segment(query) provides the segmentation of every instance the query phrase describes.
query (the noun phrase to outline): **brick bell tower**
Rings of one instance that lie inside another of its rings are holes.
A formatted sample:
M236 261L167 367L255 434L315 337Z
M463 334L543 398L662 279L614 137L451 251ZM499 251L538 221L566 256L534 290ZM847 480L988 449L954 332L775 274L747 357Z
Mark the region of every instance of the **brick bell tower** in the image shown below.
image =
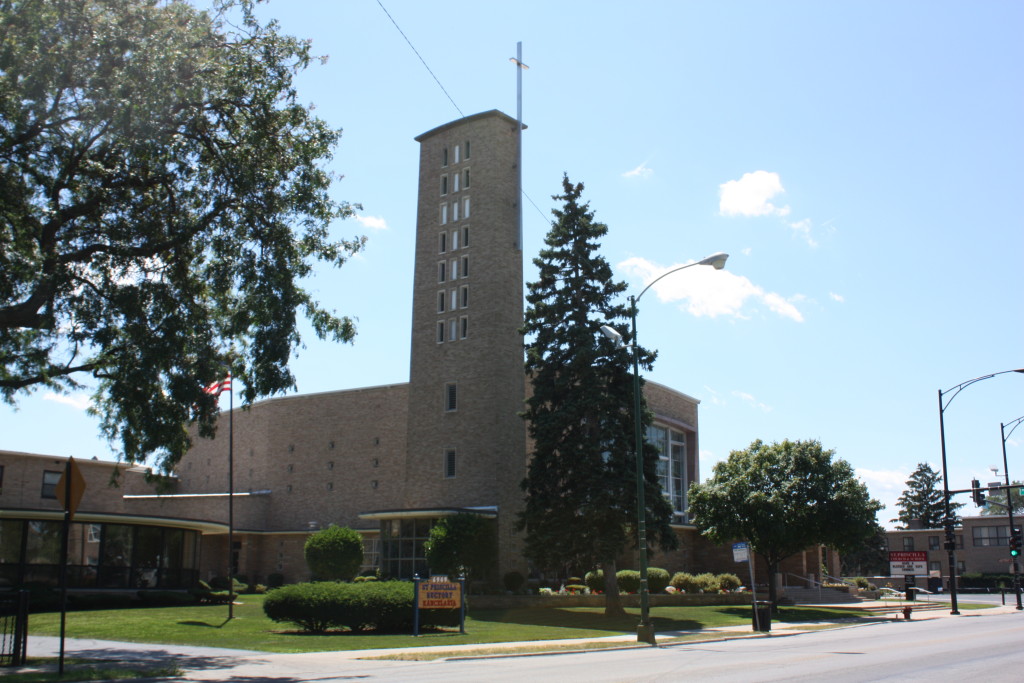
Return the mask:
M523 358L523 255L520 242L519 131L517 120L495 109L453 121L419 135L420 157L411 346L405 503L407 510L429 514L431 509L482 508L497 514L500 571L520 565L512 527L523 495L518 486L526 471L526 428L518 414L523 408L525 381Z

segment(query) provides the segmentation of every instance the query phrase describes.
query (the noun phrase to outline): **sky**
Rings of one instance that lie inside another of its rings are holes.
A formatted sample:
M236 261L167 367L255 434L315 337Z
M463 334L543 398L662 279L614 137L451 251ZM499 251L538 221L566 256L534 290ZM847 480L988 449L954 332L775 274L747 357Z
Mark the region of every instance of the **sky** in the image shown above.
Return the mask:
M623 2L524 0L514 3L447 0L443 6L412 0L272 0L259 11L278 20L284 33L311 39L314 53L329 56L297 78L298 98L344 135L329 166L339 177L332 195L362 205L355 218L334 226L337 238L366 234L367 249L339 270L319 273L308 284L327 307L357 319L358 335L351 346L319 342L310 332L293 363L299 394L408 382L418 146L413 137L461 116L494 109L517 115L516 45L522 41L522 79L525 278L530 282L563 175L585 184L584 198L609 231L600 250L634 295L661 272L720 251L731 254L725 270L697 267L666 277L639 303L638 341L660 354L648 378L699 398L700 473L754 441L817 440L849 464L885 508L878 518L885 525L897 515L896 501L919 462L940 469L939 390L944 393L949 488L959 490L1003 472L1001 427L1024 415L1024 374L1008 373L950 392L972 378L1024 367L1022 189L1024 185L1024 3L924 1ZM42 390L0 409L0 448L64 456L117 458L86 411L88 392L61 396ZM1024 480L1023 427L1005 440L1010 477Z

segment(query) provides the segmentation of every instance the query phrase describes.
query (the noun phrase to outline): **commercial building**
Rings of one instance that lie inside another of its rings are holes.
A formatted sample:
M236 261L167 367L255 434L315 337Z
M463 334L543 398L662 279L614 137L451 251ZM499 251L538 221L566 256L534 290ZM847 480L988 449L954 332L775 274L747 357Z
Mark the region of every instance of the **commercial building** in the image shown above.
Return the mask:
M1004 515L982 515L962 518L960 526L956 528L954 533L956 549L955 553L957 574L973 573L990 574L1008 574L1012 572L1012 564L1009 549L1010 527L1008 518ZM928 571L934 577L942 577L944 585L949 576L948 551L944 550L945 533L944 529L909 529L886 531L889 551L927 551Z

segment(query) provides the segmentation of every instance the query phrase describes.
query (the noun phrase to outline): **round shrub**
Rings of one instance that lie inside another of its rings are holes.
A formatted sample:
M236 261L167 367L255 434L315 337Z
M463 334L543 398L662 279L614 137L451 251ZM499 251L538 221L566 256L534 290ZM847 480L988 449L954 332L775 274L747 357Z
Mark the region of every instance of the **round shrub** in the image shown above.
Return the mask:
M870 582L864 577L855 577L853 580L856 586L860 589L869 590Z
M584 584L590 589L591 593L603 592L605 589L605 582L603 570L597 569L586 573L584 577Z
M621 570L616 573L616 578L618 587L621 592L632 593L637 593L640 589L640 575L639 571L633 570Z
M699 591L699 586L694 576L687 572L677 572L671 577L670 585L680 591L688 593L695 593Z
M666 569L652 567L648 569L648 589L650 593L662 593L670 582L670 576Z
M719 581L717 576L711 573L702 573L695 576L695 581L699 590L706 593L718 592L719 588Z
M735 574L727 573L717 575L719 590L734 591L742 585L742 581Z
M363 545L362 536L351 528L332 526L311 535L306 541L304 548L304 554L307 565L314 576L320 580L348 581L357 575L363 560Z

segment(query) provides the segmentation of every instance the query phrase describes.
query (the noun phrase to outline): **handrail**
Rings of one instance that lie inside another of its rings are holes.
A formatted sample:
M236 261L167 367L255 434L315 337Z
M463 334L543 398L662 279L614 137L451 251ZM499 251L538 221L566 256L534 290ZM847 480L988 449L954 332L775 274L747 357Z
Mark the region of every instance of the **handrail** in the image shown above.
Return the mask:
M857 587L857 584L853 581L839 577L835 577L827 574L823 575L823 579L833 583L838 583L852 587Z

